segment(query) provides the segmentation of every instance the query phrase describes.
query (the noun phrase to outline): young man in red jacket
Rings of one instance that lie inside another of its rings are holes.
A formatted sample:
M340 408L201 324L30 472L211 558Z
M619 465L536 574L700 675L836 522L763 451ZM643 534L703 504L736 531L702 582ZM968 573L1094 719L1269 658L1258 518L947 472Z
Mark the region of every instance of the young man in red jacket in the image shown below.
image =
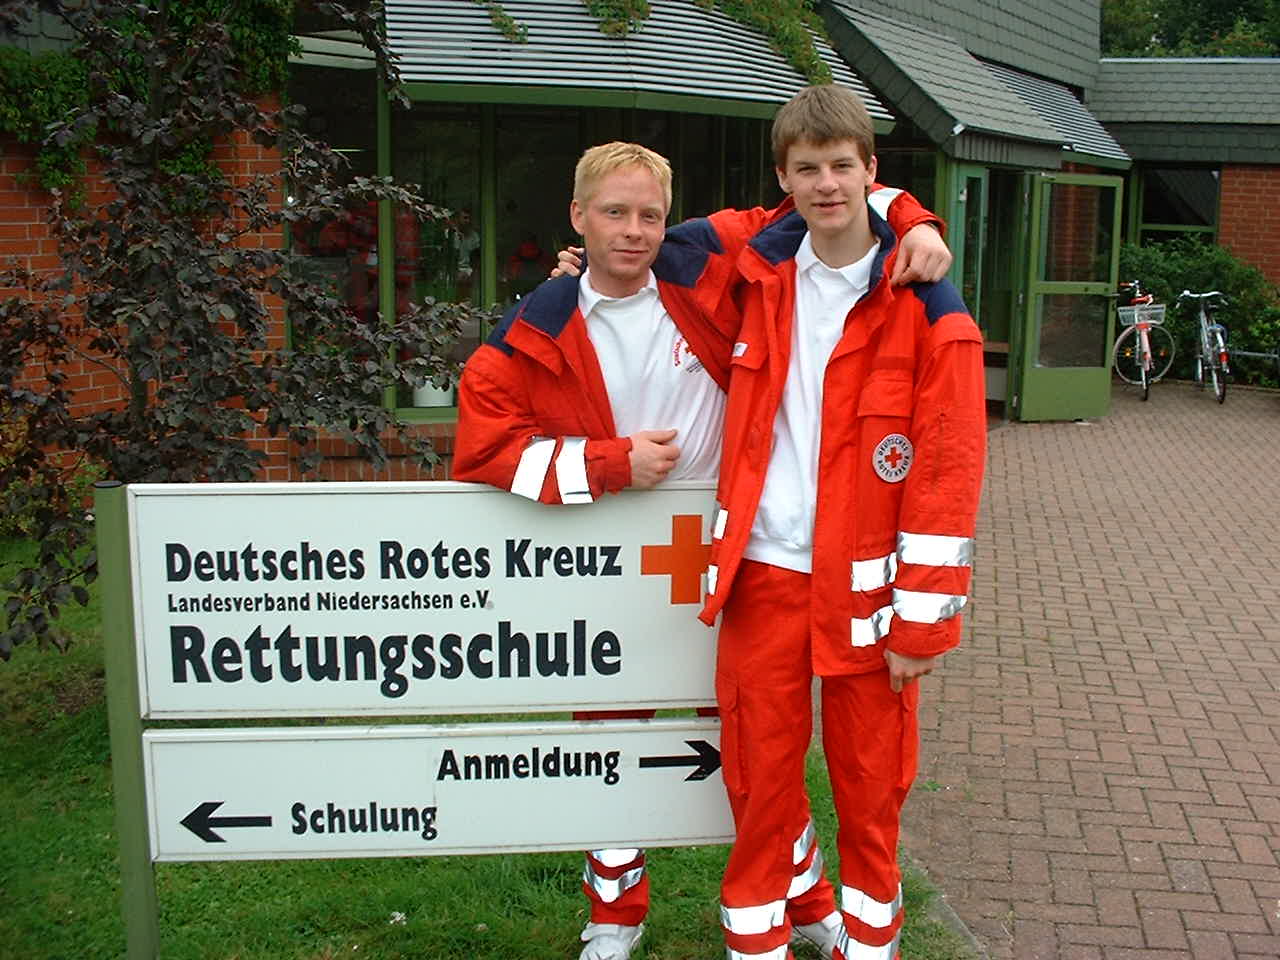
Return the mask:
M547 503L588 503L607 492L652 487L666 478L713 480L719 458L725 389L739 319L729 291L736 278L735 262L746 241L773 216L764 210L728 211L666 230L671 177L667 160L637 144L611 143L587 150L577 166L570 218L586 244L590 266L581 278L566 276L549 280L517 303L467 365L459 388L459 418L453 473L455 479L485 482ZM591 919L583 933L582 960L626 960L640 936L649 901L643 850L625 849L588 852L583 887L591 903ZM830 953L841 925L831 886L825 879L806 803L786 826L789 870L784 909L797 930ZM907 195L887 190L884 201L897 228L904 233L934 219ZM950 259L935 230L926 226L915 234L922 269L941 274Z
M774 122L772 143L779 181L795 206L751 237L738 260L742 325L734 347L707 602L701 616L709 624L723 611L718 643L717 698L721 714L723 772L738 832L722 884L722 919L731 960L782 960L788 956L789 920L783 908L790 879L787 827L807 809L803 759L811 734L810 680L822 676L823 743L839 820L841 902L844 924L833 955L844 960L895 960L903 917L897 846L901 808L916 773L918 680L958 643L970 577L974 530L985 454L985 404L981 335L949 281L894 288L887 280L900 251L871 194L876 168L872 122L858 96L836 85L806 88L781 109Z

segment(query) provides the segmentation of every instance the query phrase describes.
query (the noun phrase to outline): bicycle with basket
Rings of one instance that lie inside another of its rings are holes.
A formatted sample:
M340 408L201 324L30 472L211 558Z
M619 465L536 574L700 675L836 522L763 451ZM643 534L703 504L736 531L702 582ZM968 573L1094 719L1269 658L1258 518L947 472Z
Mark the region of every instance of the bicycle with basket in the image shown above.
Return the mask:
M1143 402L1149 398L1150 386L1162 378L1171 367L1174 356L1174 341L1172 335L1162 326L1167 305L1155 303L1153 294L1143 292L1139 280L1119 284L1120 289L1130 291L1130 304L1117 307L1117 318L1125 327L1115 342L1112 358L1116 373L1126 382L1140 387Z

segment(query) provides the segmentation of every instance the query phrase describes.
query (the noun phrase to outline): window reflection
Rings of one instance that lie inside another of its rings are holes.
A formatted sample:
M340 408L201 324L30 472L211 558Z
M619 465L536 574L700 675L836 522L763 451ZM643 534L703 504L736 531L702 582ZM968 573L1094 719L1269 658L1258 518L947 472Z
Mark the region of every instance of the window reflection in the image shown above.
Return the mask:
M399 294L402 277L406 296L420 301L428 297L441 301L483 304L480 220L480 179L481 115L479 106L417 104L408 112L396 111L393 117L393 173L397 180L416 187L427 202L450 211L448 218L418 224L397 222L397 277ZM397 399L400 407L448 407L455 402L455 385L426 384L411 393L405 388ZM477 348L487 332L474 320L455 348L455 358L462 361Z

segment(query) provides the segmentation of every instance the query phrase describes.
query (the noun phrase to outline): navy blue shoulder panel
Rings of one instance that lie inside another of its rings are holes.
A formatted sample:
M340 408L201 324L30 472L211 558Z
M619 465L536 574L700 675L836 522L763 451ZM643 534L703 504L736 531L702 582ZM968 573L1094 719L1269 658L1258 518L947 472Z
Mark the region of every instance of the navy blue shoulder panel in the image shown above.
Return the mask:
M762 229L749 241L749 245L759 253L769 263L775 265L794 257L807 231L807 225L798 212L793 210L785 216Z
M524 303L518 302L508 309L501 320L494 328L486 340L487 344L495 347L509 356L513 354L513 349L506 341L507 334L515 320L519 315Z
M578 278L567 275L546 280L509 309L488 339L488 343L510 354L512 349L506 342L506 336L515 320L519 318L556 339L564 329L577 307L578 301Z
M969 312L963 301L959 292L949 280L945 278L935 283L919 283L911 284L912 291L925 307L928 322L931 326L944 316L951 313L962 313L968 316Z
M695 218L668 229L652 269L657 278L669 283L690 288L694 286L702 274L709 256L713 254L723 254L724 249L708 218Z

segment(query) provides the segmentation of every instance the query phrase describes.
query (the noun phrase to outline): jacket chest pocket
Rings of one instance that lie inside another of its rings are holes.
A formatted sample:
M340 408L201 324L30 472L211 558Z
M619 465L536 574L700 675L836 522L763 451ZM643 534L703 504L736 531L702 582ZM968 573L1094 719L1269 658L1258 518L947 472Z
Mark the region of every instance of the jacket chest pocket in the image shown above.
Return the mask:
M859 396L856 415L858 456L863 462L858 465L858 474L877 486L886 483L895 485L906 479L914 460L914 449L910 433L914 395L913 382L906 374L899 376L876 375L869 378Z

